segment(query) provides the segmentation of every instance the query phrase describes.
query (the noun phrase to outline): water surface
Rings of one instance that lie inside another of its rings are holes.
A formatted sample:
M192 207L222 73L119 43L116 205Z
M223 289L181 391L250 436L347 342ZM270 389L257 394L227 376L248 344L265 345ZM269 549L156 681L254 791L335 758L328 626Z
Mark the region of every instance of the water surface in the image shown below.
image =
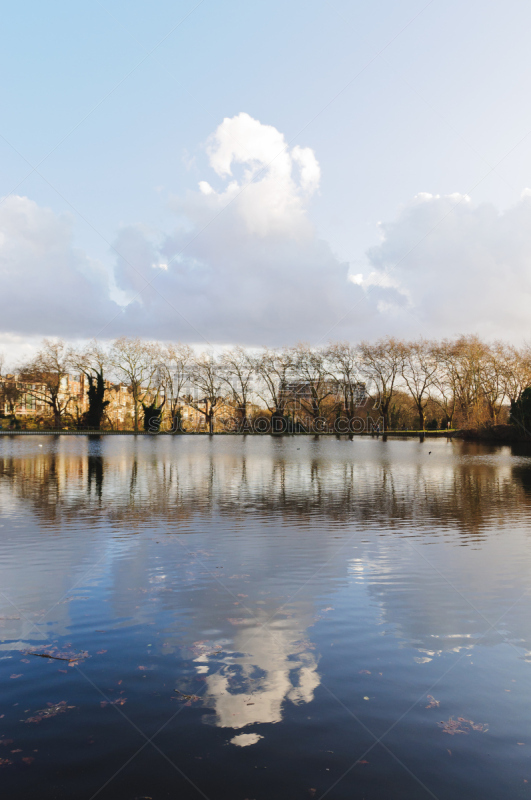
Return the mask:
M531 456L524 451L441 440L335 439L331 437L66 437L13 436L0 438L0 778L5 796L39 800L63 799L206 798L213 800L292 800L312 798L384 800L529 798L531 791L531 641L530 590Z

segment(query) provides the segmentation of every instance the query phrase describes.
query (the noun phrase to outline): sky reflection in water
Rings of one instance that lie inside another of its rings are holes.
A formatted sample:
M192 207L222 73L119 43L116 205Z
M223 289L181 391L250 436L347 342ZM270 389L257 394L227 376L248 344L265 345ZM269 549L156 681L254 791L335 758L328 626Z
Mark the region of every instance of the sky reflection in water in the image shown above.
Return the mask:
M206 797L211 798L411 798L528 797L531 784L530 685L531 625L529 612L531 457L525 452L445 441L246 437L19 437L0 438L0 561L1 779L11 796L54 798ZM32 656L31 650L68 657L87 651L78 663Z

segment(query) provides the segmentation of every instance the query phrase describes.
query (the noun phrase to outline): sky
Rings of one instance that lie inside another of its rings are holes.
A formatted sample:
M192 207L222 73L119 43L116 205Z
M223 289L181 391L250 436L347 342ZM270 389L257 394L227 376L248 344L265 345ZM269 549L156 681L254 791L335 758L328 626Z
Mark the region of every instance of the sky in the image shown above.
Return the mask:
M82 1L19 4L4 9L0 40L3 79L0 89L0 351L22 354L44 336L78 340L126 335L212 346L236 343L251 346L370 339L388 335L431 338L468 333L520 343L528 339L531 278L531 128L529 32L531 7L525 2L415 0L250 2Z

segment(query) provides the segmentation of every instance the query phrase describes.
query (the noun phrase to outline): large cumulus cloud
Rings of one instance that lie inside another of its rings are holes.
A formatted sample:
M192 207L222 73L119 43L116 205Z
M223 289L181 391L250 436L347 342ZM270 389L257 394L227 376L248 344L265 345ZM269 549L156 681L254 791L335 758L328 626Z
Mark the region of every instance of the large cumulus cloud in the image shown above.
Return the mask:
M156 320L158 336L197 339L198 335L212 342L239 341L248 344L277 344L301 338L317 339L342 319L339 329L343 335L370 312L363 289L348 281L348 264L338 262L327 243L319 240L307 216L308 202L319 186L320 169L312 149L297 146L289 149L281 132L242 113L231 119L226 118L206 144L212 176L211 181L201 180L198 190L170 201L179 222L175 231L160 244L146 248L146 239L137 226L121 232L117 248L131 253L138 271L133 274L127 261L120 260L117 266L117 284L125 291L139 292L119 322L148 336ZM150 276L152 286L143 287L138 273Z
M370 294L373 286L390 285L396 286L406 303L399 309L385 299L385 312L389 325L400 330L413 328L426 335L451 335L457 332L476 332L488 338L498 337L520 340L530 336L529 311L531 307L531 191L524 190L519 200L503 213L490 203L474 204L468 196L458 194L440 196L423 193L402 209L396 221L381 224L382 242L368 251L368 263L366 271L355 276L354 280Z
M12 333L26 335L55 335L71 337L96 335L105 323L121 309L110 299L108 275L100 264L72 246L72 219L66 215L57 215L49 209L41 207L26 197L12 195L0 201L0 333Z
M475 205L467 196L421 194L400 210L395 221L380 224L381 239L354 269L339 261L328 244L319 238L307 212L320 184L320 166L311 148L288 145L280 131L243 113L223 121L205 144L208 164L196 190L169 198L175 221L172 231L152 231L139 224L120 229L107 268L72 246L71 218L54 214L24 197L9 197L0 202L0 335L59 335L69 338L110 337L123 334L202 343L281 344L303 339L315 343L332 338L371 338L387 334L437 336L473 331L488 337L526 338L531 294L531 193L526 191L511 209L501 212L490 204Z

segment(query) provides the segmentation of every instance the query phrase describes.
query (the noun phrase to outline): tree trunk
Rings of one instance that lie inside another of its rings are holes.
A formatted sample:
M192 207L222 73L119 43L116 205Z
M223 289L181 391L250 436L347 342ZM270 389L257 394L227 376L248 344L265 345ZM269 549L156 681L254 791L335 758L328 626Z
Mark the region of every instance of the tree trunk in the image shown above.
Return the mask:
M139 415L138 402L135 396L134 403L134 429L135 433L138 433L139 419Z
M384 429L386 432L389 428L389 409L391 398L390 398L381 404L381 412L383 417L384 425Z

